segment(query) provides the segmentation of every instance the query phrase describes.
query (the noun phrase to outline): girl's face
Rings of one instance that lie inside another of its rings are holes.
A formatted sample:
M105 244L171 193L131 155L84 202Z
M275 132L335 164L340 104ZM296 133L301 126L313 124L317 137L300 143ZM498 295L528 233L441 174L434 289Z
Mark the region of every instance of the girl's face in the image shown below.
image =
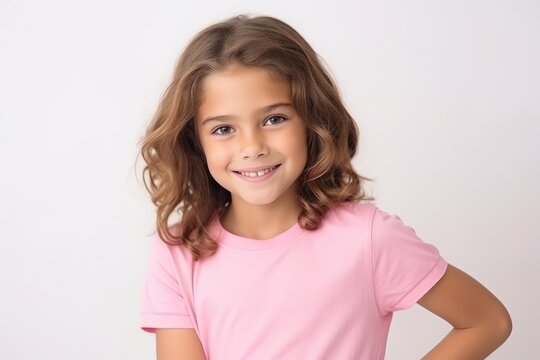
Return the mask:
M202 83L201 102L196 118L196 123L199 139L206 157L209 171L217 182L231 193L231 206L260 205L267 205L279 201L285 204L298 201L297 188L297 179L305 167L307 158L306 129L304 121L296 112L292 104L290 85L285 81L278 79L263 69L233 64L221 71L208 75Z

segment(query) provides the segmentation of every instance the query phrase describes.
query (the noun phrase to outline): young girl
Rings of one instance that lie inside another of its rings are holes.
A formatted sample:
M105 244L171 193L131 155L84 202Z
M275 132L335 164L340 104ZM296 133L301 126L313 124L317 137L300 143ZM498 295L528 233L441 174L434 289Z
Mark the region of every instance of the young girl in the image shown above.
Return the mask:
M142 300L141 329L155 334L158 360L187 359L227 360L324 359L383 359L393 312L418 304L449 322L454 328L423 359L483 359L505 341L511 331L511 318L503 305L481 284L443 259L435 246L422 241L411 227L368 202L361 185L366 178L357 174L350 162L357 149L358 129L342 103L336 86L312 48L294 29L276 18L238 16L208 27L195 36L182 54L171 82L143 141L141 153L145 160L144 182L157 208L157 235L152 242ZM177 208L182 218L170 227L168 220Z

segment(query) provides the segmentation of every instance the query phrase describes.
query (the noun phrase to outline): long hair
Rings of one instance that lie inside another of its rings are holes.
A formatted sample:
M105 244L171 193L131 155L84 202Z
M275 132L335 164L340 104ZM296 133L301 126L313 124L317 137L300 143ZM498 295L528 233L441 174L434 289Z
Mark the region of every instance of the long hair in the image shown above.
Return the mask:
M250 17L245 15L239 15L205 28L194 36L181 55L176 65L172 81L164 92L155 114L142 140L141 154L146 164L142 173L145 186L157 208L156 220L159 237L168 244L182 245L189 249L195 261L214 254L218 247L216 240L211 238L206 229L214 217L222 215L231 199L230 193L216 182L209 172L197 134L194 119L197 113L202 80L208 75L235 63L264 69L286 80L290 84L293 106L306 123L308 156L306 165L299 179L298 194L302 208L298 221L306 230L317 230L327 210L345 201L375 200L366 196L362 186L363 180L373 181L356 173L351 162L357 148L359 133L358 127L341 100L338 89L312 48L299 33L283 21L267 16ZM181 219L169 228L168 220L175 210L181 213Z

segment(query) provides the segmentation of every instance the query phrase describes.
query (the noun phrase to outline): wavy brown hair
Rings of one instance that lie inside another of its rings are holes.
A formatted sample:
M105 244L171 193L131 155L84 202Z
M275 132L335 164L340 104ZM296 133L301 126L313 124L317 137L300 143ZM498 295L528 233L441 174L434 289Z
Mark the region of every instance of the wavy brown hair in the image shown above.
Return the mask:
M199 96L203 79L212 72L219 71L233 63L262 68L286 80L290 84L293 106L306 123L308 155L306 166L300 177L298 192L302 209L298 221L304 229L313 230L318 228L327 210L345 201L375 200L366 196L362 186L364 180L373 181L356 173L350 161L356 152L359 134L358 127L341 100L338 89L316 53L303 37L289 25L273 17L239 15L210 26L197 33L180 56L171 82L162 97L157 110L142 140L141 154L146 163L142 175L145 186L157 208L157 230L161 239L169 244L182 245L189 249L195 261L214 254L219 246L205 230L215 216L222 216L231 198L230 193L216 182L208 171L201 145L196 134L195 119L199 105ZM169 228L169 218L177 210L182 218Z

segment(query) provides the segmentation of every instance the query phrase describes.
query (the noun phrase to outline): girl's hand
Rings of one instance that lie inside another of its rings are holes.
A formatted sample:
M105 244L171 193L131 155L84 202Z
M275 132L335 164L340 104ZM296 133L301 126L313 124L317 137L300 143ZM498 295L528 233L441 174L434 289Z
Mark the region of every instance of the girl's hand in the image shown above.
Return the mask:
M426 355L423 360L447 359L460 360L484 359L504 342L509 336L512 330L512 322L509 314L505 307L492 293L473 278L464 272L449 264L445 274L417 303L445 320L454 327L447 336Z

